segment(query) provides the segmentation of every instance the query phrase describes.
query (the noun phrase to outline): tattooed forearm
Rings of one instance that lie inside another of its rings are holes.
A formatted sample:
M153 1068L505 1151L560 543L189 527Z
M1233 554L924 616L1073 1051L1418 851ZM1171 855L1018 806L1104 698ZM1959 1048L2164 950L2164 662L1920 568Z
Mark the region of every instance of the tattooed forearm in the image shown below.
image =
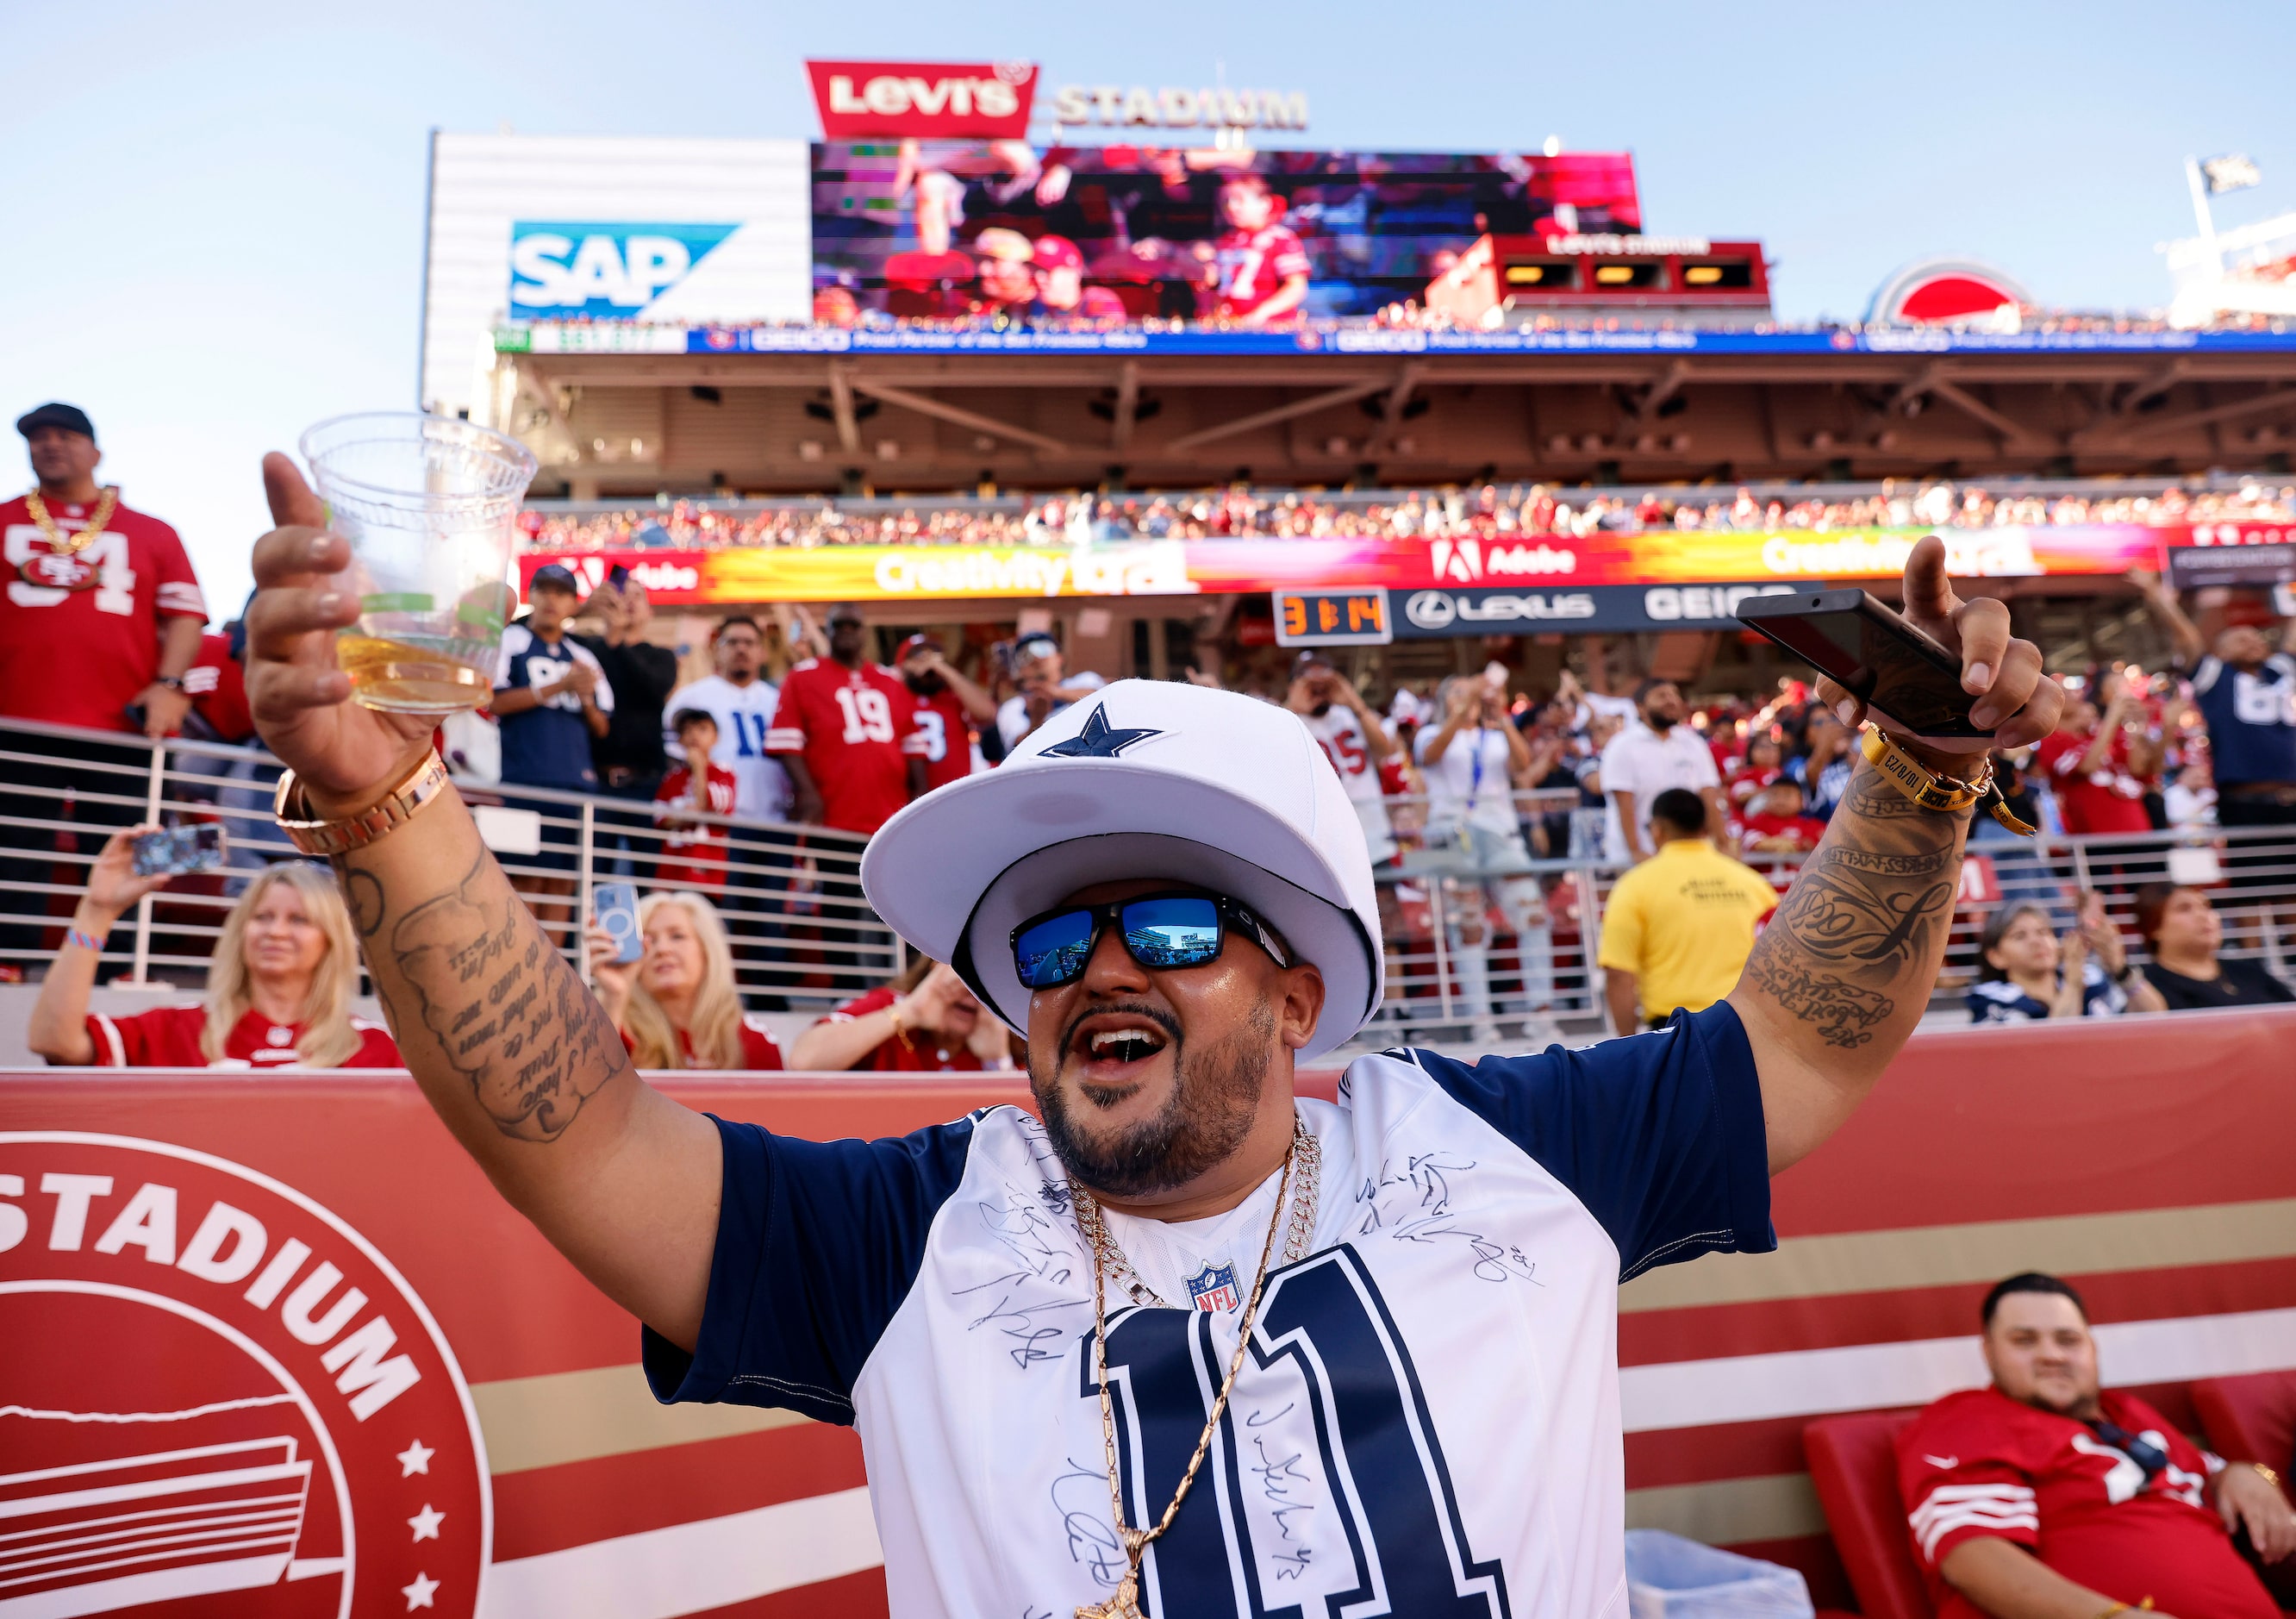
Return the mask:
M1964 819L1917 807L1869 765L1861 762L1819 849L1799 873L1749 960L1742 987L1767 999L1789 1015L1784 1027L1793 1038L1812 1037L1824 1047L1855 1050L1900 1023L1899 1039L1919 1015L1940 965L1956 896Z
M1831 862L1841 868L1885 876L1915 877L1939 874L1955 861L1953 851L1942 848L1927 853L1909 854L1881 853L1844 845L1831 851Z
M1871 876L1849 869L1822 850L1796 879L1773 927L1784 926L1813 958L1834 964L1866 964L1880 969L1884 982L1928 954L1931 940L1949 916L1953 889L1950 883Z
M342 880L374 964L376 986L402 1043L427 1039L501 1132L523 1141L549 1142L564 1133L587 1098L627 1067L623 1048L604 1013L565 962L554 951L514 892L482 851L455 885L391 916L380 878L352 865Z
M1890 998L1779 957L1757 954L1747 965L1745 982L1774 998L1794 1015L1811 1023L1826 1045L1853 1049L1870 1041L1877 1026L1887 1021L1896 1009Z

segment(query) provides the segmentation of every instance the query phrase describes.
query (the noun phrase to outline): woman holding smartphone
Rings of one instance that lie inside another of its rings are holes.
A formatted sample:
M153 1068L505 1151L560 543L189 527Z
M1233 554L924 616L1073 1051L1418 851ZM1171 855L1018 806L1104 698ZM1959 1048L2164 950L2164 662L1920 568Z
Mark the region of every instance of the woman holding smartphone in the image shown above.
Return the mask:
M350 921L332 875L299 860L270 866L255 877L225 919L212 959L204 999L117 1017L87 1010L104 937L141 899L168 885L169 875L138 875L134 869L134 842L158 828L141 826L114 834L101 853L31 1015L27 1044L51 1064L190 1068L398 1068L402 1060L387 1028L349 1014L360 962Z
M638 931L644 948L636 961L621 962L615 938L594 917L585 933L594 990L639 1068L769 1072L785 1067L782 1053L763 1020L742 1010L725 926L709 900L692 892L675 891L650 894L637 905Z

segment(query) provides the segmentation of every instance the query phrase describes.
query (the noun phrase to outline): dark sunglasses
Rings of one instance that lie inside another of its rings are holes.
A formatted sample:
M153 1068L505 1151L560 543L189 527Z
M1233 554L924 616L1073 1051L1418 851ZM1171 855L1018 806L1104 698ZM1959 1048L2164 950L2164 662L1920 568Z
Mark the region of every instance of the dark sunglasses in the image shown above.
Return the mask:
M1256 941L1281 966L1290 967L1292 959L1271 930L1247 908L1230 898L1192 893L1154 893L1100 904L1063 908L1033 917L1013 929L1011 941L1020 982L1034 991L1074 983L1084 973L1103 930L1113 921L1131 958L1144 969L1167 970L1205 966L1219 957L1230 925Z

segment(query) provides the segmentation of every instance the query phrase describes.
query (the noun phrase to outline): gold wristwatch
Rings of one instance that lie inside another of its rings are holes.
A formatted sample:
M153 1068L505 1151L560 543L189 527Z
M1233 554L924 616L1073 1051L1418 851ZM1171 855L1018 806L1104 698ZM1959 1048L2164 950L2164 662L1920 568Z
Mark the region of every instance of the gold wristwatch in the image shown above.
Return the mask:
M283 832L301 853L327 859L373 843L404 824L449 786L448 774L438 752L429 750L411 772L376 802L346 816L315 818L300 782L291 770L281 777L275 800L275 818Z

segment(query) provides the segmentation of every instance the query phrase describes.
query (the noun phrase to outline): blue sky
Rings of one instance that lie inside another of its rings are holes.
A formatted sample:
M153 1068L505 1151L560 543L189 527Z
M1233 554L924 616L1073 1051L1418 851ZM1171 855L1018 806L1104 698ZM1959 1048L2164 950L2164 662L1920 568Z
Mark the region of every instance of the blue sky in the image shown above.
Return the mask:
M1316 145L1471 150L1529 147L1554 133L1573 149L1632 149L1651 230L1763 240L1784 316L1855 315L1893 267L1936 251L1991 259L2054 305L2141 308L2165 303L2169 286L2154 243L2193 229L2181 159L2243 150L2263 166L2266 185L2220 207L2223 226L2296 207L2296 120L2287 111L2285 63L2296 58L2296 9L2276 0L2185 0L2179 5L1938 0L1918 8L1803 4L1475 4L1076 6L1052 12L897 0L868 6L741 6L690 1L452 4L38 6L2 0L10 74L0 119L15 239L0 265L0 410L62 397L90 411L127 498L183 530L220 617L245 593L247 543L265 526L256 461L330 414L412 405L414 389L426 130L803 136L815 133L803 58L1035 59L1051 81L1244 82L1308 90Z

